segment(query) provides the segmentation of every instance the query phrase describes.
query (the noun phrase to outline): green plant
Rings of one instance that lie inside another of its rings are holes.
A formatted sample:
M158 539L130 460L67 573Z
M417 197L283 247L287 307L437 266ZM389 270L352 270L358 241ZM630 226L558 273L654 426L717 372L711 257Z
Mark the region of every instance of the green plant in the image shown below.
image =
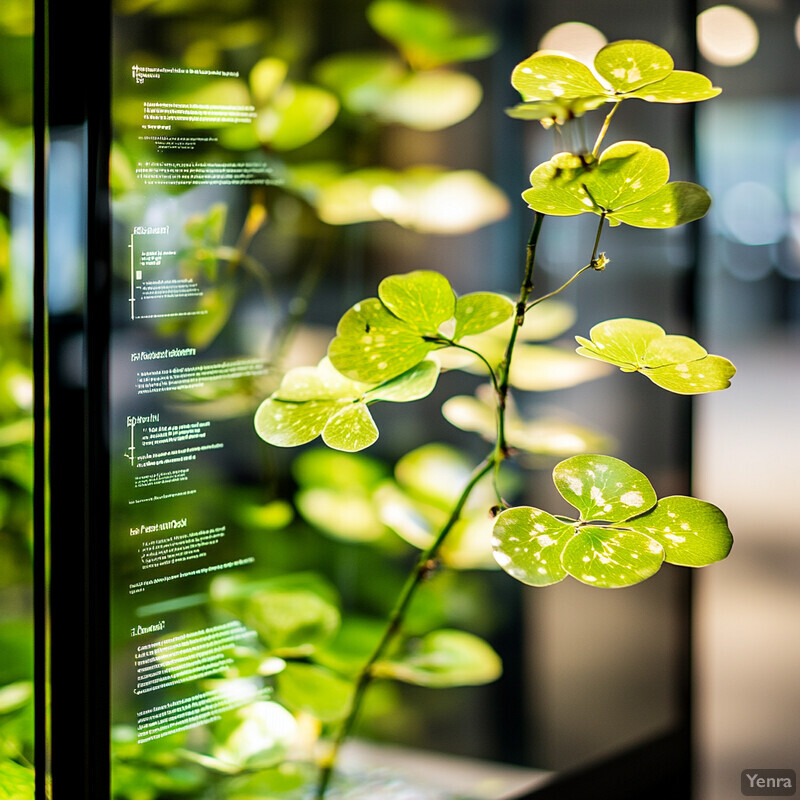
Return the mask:
M513 439L509 401L514 379L512 365L525 323L584 272L605 270L610 260L598 250L604 224L666 229L703 217L711 202L706 190L690 182L669 182L669 161L662 152L642 142L624 141L599 151L620 103L630 100L677 103L705 100L720 92L702 75L674 70L671 57L661 48L643 41L619 41L602 48L594 62L597 78L586 66L566 56L538 52L515 67L511 80L524 101L509 111L512 117L537 120L561 132L566 142L574 118L605 105L611 105L592 148L575 146L533 169L530 188L522 195L535 214L517 300L488 291L457 297L445 276L428 270L387 277L378 286L378 294L353 306L341 319L326 358L316 366L289 370L276 391L261 404L255 417L256 431L270 444L285 447L305 444L320 436L330 448L354 453L372 444L379 434L368 407L375 402L408 402L430 395L440 376L439 351L457 350L467 358L454 366L482 372L490 380L494 418L493 446L485 458L474 468L412 569L375 645L360 663L350 692L342 693L339 710L327 719L333 723L333 745L321 768L315 797L324 798L342 743L352 732L366 691L375 678L389 677L438 687L494 681L500 666L489 646L460 631L431 632L410 652L402 643L403 626L417 590L435 569L475 490L489 478L493 484L492 513L496 518L491 539L495 559L510 576L533 586L551 585L569 575L591 586L614 588L632 585L652 576L664 562L701 567L726 557L733 540L721 510L689 497L658 498L647 477L621 460L603 455L574 455L557 465L552 476L559 492L577 511L576 519L506 502L500 484L502 467L520 444ZM578 337L578 355L644 375L667 391L690 395L726 389L736 369L727 359L709 354L692 338L666 334L657 324L635 319L614 319L593 327L589 339ZM588 262L559 288L542 297L532 297L537 244L546 215L575 216L587 212L600 218ZM474 415L464 428L486 432L485 414L477 426ZM293 679L299 692L305 679L298 672ZM503 330L504 346L490 346ZM525 426L515 419L513 431Z

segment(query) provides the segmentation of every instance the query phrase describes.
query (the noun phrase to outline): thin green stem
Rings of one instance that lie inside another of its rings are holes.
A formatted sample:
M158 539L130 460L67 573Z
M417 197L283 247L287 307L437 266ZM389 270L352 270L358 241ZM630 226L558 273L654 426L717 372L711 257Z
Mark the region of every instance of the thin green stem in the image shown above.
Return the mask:
M386 627L377 645L357 676L352 702L348 715L343 721L333 742L332 749L320 772L316 793L317 800L323 800L335 766L341 746L351 733L362 705L365 694L373 678L373 667L383 656L401 627L407 611L417 590L425 578L433 569L441 547L462 513L464 506L476 485L494 466L495 455L493 452L476 467L463 490L447 521L441 529L433 543L420 556L408 578L388 619Z
M516 309L516 317L498 376L490 369L497 397L497 441L493 450L475 469L448 518L431 545L420 556L405 583L380 639L374 650L357 675L350 710L341 724L333 741L331 750L320 769L315 796L316 800L323 800L334 771L341 747L353 730L367 690L373 679L373 668L386 652L401 628L412 600L423 581L435 567L441 547L458 520L466 503L479 481L490 472L495 471L495 489L497 485L496 476L499 465L509 454L505 437L505 414L509 383L510 367L519 328L523 323L528 299L533 288L533 274L536 250L544 215L537 212L527 246L525 272ZM463 347L467 350L482 358L481 354ZM503 502L498 492L498 499Z
M519 329L522 325L527 308L528 299L533 289L533 273L535 264L536 250L544 217L542 213L536 212L534 223L527 243L525 271L516 308L516 317L500 368L500 376L499 387L497 391L497 438L495 451L502 461L508 454L508 447L506 439L505 420L506 405L510 379L511 364Z
M445 341L447 345L462 350L471 354L478 358L486 367L494 388L496 392L499 392L499 385L497 377L489 361L479 351L457 342L449 339L443 339L440 341Z
M558 288L538 298L527 305L526 310L529 310L540 303L555 296L565 289L582 274L588 270L593 269L600 269L597 264L597 255L605 218L605 212L601 213L590 261L590 263L580 269L568 280Z
M553 297L565 289L582 274L588 270L594 267L590 264L583 267L579 270L567 281L558 288L544 295L529 303L526 308L526 311L530 309L544 301Z
M609 128L612 118L621 104L622 100L617 100L611 110L606 117L602 127L595 142L592 152L592 155L596 157L599 151L600 146Z

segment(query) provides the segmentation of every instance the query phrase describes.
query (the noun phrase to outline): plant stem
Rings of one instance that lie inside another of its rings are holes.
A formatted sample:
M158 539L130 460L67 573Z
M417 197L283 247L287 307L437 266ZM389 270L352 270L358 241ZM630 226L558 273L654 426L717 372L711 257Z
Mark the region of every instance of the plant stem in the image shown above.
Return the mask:
M373 678L372 671L375 664L382 658L401 626L411 602L417 590L434 565L440 549L449 533L459 519L464 506L476 485L494 466L495 453L492 453L477 466L463 490L446 523L441 529L433 543L421 554L406 581L388 620L382 636L370 657L362 667L357 676L351 707L334 740L331 752L321 769L315 797L319 800L323 800L335 766L341 746L351 733L362 704L367 689Z
M499 456L498 463L506 457L508 453L505 428L505 416L507 397L509 388L511 363L519 328L523 325L528 299L533 289L533 272L535 264L536 249L543 221L545 215L537 211L534 222L528 241L526 249L526 262L525 271L516 308L516 319L509 338L503 361L500 367L500 376L499 387L497 391L497 438L495 452Z
M373 679L373 667L384 655L400 630L411 602L419 587L435 566L439 552L447 537L460 517L465 505L479 481L493 470L497 473L500 463L509 455L505 437L505 414L511 362L519 328L524 320L527 302L533 287L533 274L536 250L544 215L537 212L527 245L525 271L516 308L516 317L501 366L499 382L490 367L497 398L497 441L493 450L473 471L446 522L431 545L421 554L406 581L376 647L357 675L350 709L333 740L332 747L320 770L315 796L316 800L323 800L334 771L341 747L353 730L367 690Z
M622 100L616 102L606 117L602 127L595 142L592 152L592 155L596 157L598 153L601 144L609 128L612 118L621 104Z

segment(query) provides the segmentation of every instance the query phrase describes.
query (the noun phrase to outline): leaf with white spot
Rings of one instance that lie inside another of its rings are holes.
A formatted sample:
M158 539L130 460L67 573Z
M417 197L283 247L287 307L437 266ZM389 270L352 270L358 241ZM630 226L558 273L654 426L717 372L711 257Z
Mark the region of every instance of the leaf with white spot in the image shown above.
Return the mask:
M514 305L512 301L500 294L485 292L476 292L459 297L456 303L455 315L456 325L454 339L459 340L465 336L480 334L493 328L509 319L514 312Z
M570 57L542 52L534 54L516 66L512 72L511 81L512 85L526 101L566 100L576 98L601 97L608 93L605 87L595 78L590 69L580 62Z
M736 370L731 361L719 356L711 355L698 343L689 337L666 334L660 326L644 320L621 318L598 323L590 331L591 341L579 336L575 339L580 345L576 351L579 355L616 365L624 372L638 371L666 390L681 394L700 394L727 388Z
M726 517L720 509L709 503L685 496L672 496L660 500L656 507L625 526L647 535L659 542L665 552L665 561L673 564L695 567L705 566L723 559L729 554L733 541Z
M407 323L395 316L376 298L370 298L357 304L347 311L341 319L337 328L337 335L329 346L328 355L335 368L344 375L354 380L370 383L377 383L396 377L419 363L433 350L442 346L425 340L416 326Z
M649 102L659 102L672 104L701 101L715 97L721 93L721 89L714 86L708 78L698 73L687 71L674 71L662 80L624 94L624 98L637 98Z
M449 282L443 275L434 271L418 270L402 275L391 275L380 282L378 292L380 300L388 310L398 318L406 322L419 332L428 335L435 335L440 325L448 320L454 315L456 303L455 295Z
M583 178L586 187L597 204L610 212L631 205L652 194L664 185L669 177L669 163L665 153L642 142L632 141L622 141L609 146L601 155L597 163Z
M642 370L642 374L661 387L674 393L692 395L722 390L731 386L731 379L737 370L727 358L714 355L710 355L705 358L689 362Z
M283 447L293 447L308 443L320 435L331 416L341 409L342 401L320 400L311 400L297 403L280 400L270 397L263 401L257 410L255 417L255 425L258 435L271 445Z
M492 546L495 559L502 569L521 582L533 586L545 586L561 581L567 574L561 562L561 554L567 542L576 532L574 525L566 523L539 509L530 507L515 507L504 510L497 518L494 528Z
M588 526L580 529L578 533L566 543L561 558L565 570L578 580L589 585L602 588L616 588L633 585L650 577L658 571L664 559L664 551L660 544L648 536L635 531L624 531L611 528Z
M440 368L438 363L430 358L426 358L415 366L398 376L373 388L367 389L364 394L365 400L369 402L378 401L409 402L421 399L429 395L434 389L438 379Z
M673 72L674 64L673 60L667 51L649 42L638 40L621 40L606 45L597 54L594 60L595 69L617 92L624 93L633 91L649 84L653 84L666 78Z
M676 181L667 184L645 199L608 214L610 224L624 223L632 226L653 229L661 229L674 227L702 218L707 212L711 203L710 195L703 187L689 182Z
M357 452L373 444L378 438L378 430L370 413L365 404L361 403L352 403L331 416L322 431L322 438L324 443L331 448L347 452Z
M579 510L583 521L600 520L610 522L621 522L646 511L655 505L657 498L654 490L646 476L623 461L609 456L597 455L577 455L559 463L553 470L554 483L560 494L572 505Z

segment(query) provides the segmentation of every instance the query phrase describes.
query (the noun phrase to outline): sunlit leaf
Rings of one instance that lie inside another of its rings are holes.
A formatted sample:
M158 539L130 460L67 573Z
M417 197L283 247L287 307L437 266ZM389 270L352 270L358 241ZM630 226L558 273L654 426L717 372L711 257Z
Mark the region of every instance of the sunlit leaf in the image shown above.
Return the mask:
M335 96L327 90L310 85L284 84L275 95L267 106L261 109L255 122L256 128L260 141L274 149L282 151L295 149L312 141L331 125L338 113L339 105Z
M538 456L566 456L609 448L610 444L606 436L583 426L560 419L548 417L539 417L529 420L522 418L510 404L506 410L505 430L507 443L513 448ZM448 399L442 406L442 413L450 423L461 429L478 433L491 442L496 434L496 412L493 405L477 397L455 396Z
M21 708L33 699L33 684L29 681L20 681L3 686L0 690L0 714L6 714Z
M248 601L247 624L257 631L267 647L274 653L281 655L307 655L334 635L340 624L339 610L317 593L305 589L275 588L256 591Z
M528 507L513 507L505 510L498 515L494 528L492 546L495 560L511 576L526 584L534 586L545 586L561 581L567 574L561 563L561 554L567 541L575 534L575 527L558 519L539 509Z
M270 101L284 82L288 72L288 64L284 60L276 58L264 58L257 62L250 72L249 81L253 99L257 105L264 105Z
M347 541L362 542L375 541L383 536L385 528L375 509L374 502L359 489L311 487L300 491L295 498L298 509L306 520L319 529L335 538Z
M573 353L559 348L542 345L523 345L516 347L511 367L510 379L512 386L527 391L550 391L568 388L602 377L608 373L608 369L591 364Z
M667 184L648 197L631 205L608 214L611 224L622 223L637 227L650 228L668 228L694 221L703 217L707 212L711 203L710 194L702 187L693 183L677 181Z
M375 0L367 7L367 18L374 29L399 48L416 68L428 68L453 62L480 59L490 55L497 48L497 39L490 31L443 8L409 0Z
M668 563L694 567L705 566L725 558L731 550L733 539L725 516L722 511L712 504L689 497L673 496L659 500L658 505L646 514L627 523L625 527L644 533L659 542L665 552L665 559Z
M415 496L447 510L459 496L469 479L472 467L468 459L461 453L452 447L436 443L429 443L413 450L403 456L396 464L395 475L401 485Z
M637 532L590 526L585 526L567 542L561 556L562 563L567 572L581 582L601 588L616 588L636 584L650 577L658 571L664 559L664 550L654 539Z
M325 59L316 66L314 76L319 83L337 93L344 107L353 113L362 114L376 113L384 102L386 97L408 73L407 69L397 57L390 54L353 52L336 54Z
M223 743L214 749L214 755L222 761L243 768L262 769L277 765L285 759L290 748L297 736L297 723L293 715L278 703L270 702L256 702L239 709L235 713L236 725Z
M448 280L438 272L417 270L406 274L390 276L381 281L378 291L380 300L394 315L412 325L421 333L435 334L442 323L450 319L454 315L456 299Z
M478 334L493 328L510 318L514 313L514 304L507 297L495 293L477 292L459 297L456 304L455 319L456 317L455 340L459 340L466 336Z
M720 94L721 89L712 85L711 81L703 75L687 71L674 71L669 75L657 83L645 86L632 92L626 93L626 97L637 98L650 102L676 103L695 102L712 98Z
M320 218L329 224L339 225L388 219L403 227L425 233L454 234L468 232L501 219L508 213L509 203L504 193L478 172L470 170L446 171L439 168L426 167L397 171L382 169L363 169L331 180L331 174L321 176L316 192L310 187L314 177L306 173L304 178L308 183L305 193L315 205Z
M603 97L607 90L595 77L589 68L575 59L566 56L544 52L534 54L516 66L512 72L511 81L512 85L526 101L568 100L576 98Z
M378 430L370 413L365 405L361 403L355 403L346 406L336 414L332 415L322 431L322 439L329 447L348 452L356 452L373 444L378 438Z
M21 765L4 756L0 756L0 800L31 800L34 796L35 775L33 769Z
M427 361L416 364L404 373L376 386L351 380L334 369L326 357L315 367L300 367L289 371L276 391L258 407L255 417L256 432L268 443L283 447L297 446L311 441L321 434L324 442L331 448L353 453L372 445L378 439L378 430L367 408L368 403L381 400L403 402L419 399L432 391L438 378L439 366Z
M336 337L329 346L328 356L337 370L355 380L372 383L376 383L393 378L416 365L440 345L425 341L417 326L411 325L396 317L375 297L359 302L345 313L338 324Z
M355 487L362 487L367 491L375 487L386 477L387 469L381 462L362 454L345 454L324 448L317 448L300 453L292 462L291 469L295 479L303 488L320 487L335 489L351 489Z
M345 717L349 711L353 688L353 684L321 666L299 663L290 663L277 677L277 690L282 701L295 710L305 712L324 722L331 722Z
M509 117L522 120L534 120L542 122L547 127L548 122L562 124L573 118L582 116L586 112L594 109L607 102L607 97L592 96L586 97L533 101L518 104L505 110L505 112Z
M609 456L591 455L578 455L561 462L555 468L553 474L554 482L561 495L580 512L583 521L601 520L611 522L619 522L646 511L656 504L656 494L646 476L623 461Z
M590 332L591 340L576 336L579 346L576 352L583 356L615 365L625 372L639 371L659 386L673 392L683 394L695 394L721 390L728 387L736 368L725 358L708 354L697 342L685 336L667 335L662 328L654 323L635 319L621 318L606 321L594 326Z
M439 374L439 364L431 357L424 360L406 372L386 382L365 391L364 397L367 402L378 401L409 402L421 399L429 395L433 390L437 382Z
M403 657L377 662L372 671L378 677L390 678L422 686L441 688L448 687L485 684L496 680L502 674L502 664L497 654L487 642L472 634L455 630L440 630L428 634L420 639L409 642L407 652Z
M595 70L618 92L622 93L634 91L640 87L655 83L667 77L673 71L674 63L668 52L649 42L638 40L624 40L611 43L603 47L597 54L594 60Z
M417 130L436 131L454 125L470 116L480 104L483 94L481 84L468 74L446 70L436 70L409 74L381 96L375 106L374 112L378 119L385 123L397 123Z

